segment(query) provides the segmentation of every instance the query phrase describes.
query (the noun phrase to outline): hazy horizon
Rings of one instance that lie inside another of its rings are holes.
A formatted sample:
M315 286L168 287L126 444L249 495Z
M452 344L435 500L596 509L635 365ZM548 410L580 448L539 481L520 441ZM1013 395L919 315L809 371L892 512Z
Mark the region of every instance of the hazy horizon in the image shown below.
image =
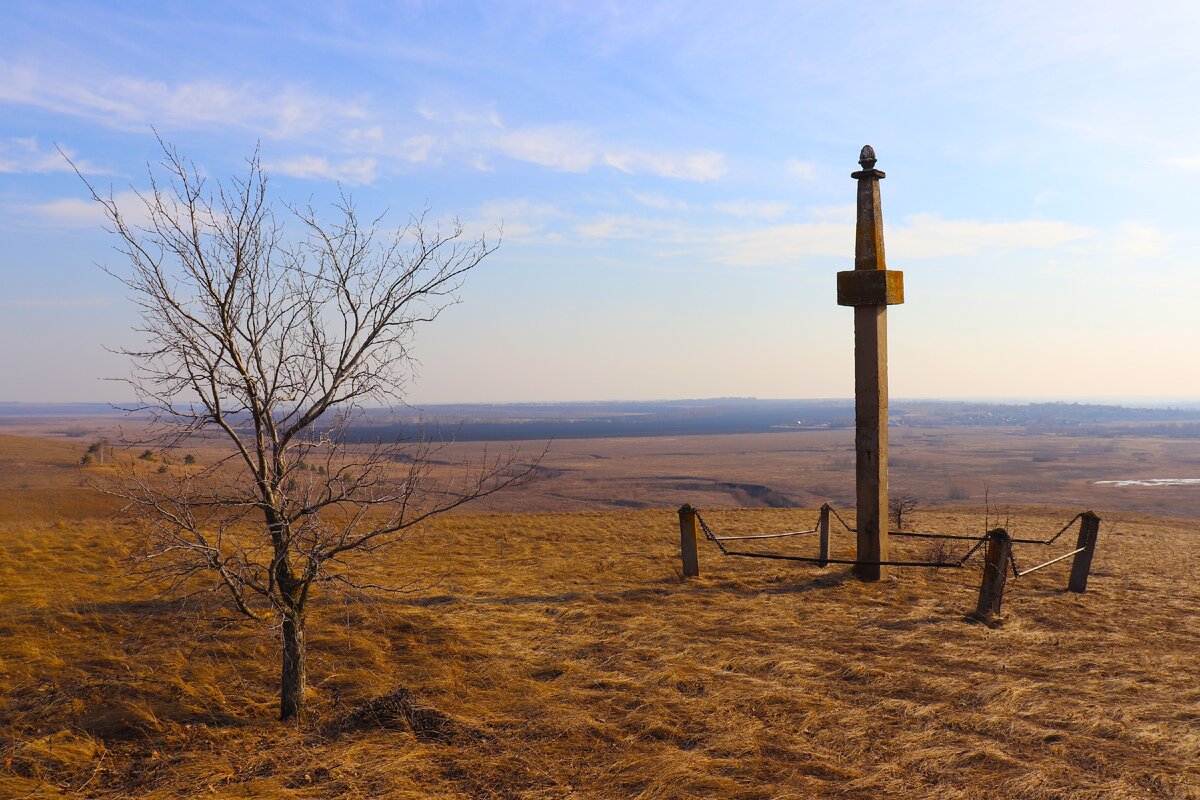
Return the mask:
M854 398L849 395L837 397L767 397L730 395L707 397L649 397L573 399L535 399L476 401L436 400L428 401L410 401L392 406L362 406L365 411L409 408L418 410L422 407L502 406L579 405L680 403L702 403L719 401L829 403L854 403ZM1059 397L966 397L892 396L889 403L956 403L1022 405L1049 403L1101 405L1154 408L1176 404L1184 406L1200 405L1200 395L1195 396ZM70 400L36 400L0 399L0 416L4 406L104 406L116 410L137 405L134 401Z

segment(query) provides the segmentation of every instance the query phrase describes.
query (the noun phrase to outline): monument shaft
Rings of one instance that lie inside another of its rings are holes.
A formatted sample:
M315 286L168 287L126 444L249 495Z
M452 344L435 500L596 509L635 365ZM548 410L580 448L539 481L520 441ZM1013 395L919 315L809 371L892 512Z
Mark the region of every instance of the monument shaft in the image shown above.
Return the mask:
M887 306L862 306L855 309L856 472L857 522L857 559L861 561L888 561L887 509L888 499L888 429L887 336ZM854 567L855 574L865 580L877 580L887 575L887 567L864 564Z
M887 568L876 562L888 561L887 507L888 503L888 386L887 363L887 305L903 303L903 274L886 268L879 181L886 174L874 168L876 161L873 149L866 145L860 155L861 170L851 175L858 181L855 270L838 273L838 303L855 307L855 344L857 561L854 572L862 580L879 580L887 575Z

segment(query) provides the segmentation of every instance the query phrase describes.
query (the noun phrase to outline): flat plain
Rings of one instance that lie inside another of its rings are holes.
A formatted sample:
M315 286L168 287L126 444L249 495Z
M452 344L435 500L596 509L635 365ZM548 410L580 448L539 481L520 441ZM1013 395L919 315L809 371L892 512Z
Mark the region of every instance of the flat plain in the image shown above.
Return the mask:
M1200 595L1196 487L1113 487L1095 480L1193 475L1196 443L1162 438L1047 437L997 429L978 434L932 429L897 431L892 447L893 485L926 501L909 524L921 530L978 533L998 518L1018 534L1046 535L1088 506L1102 515L1101 537L1087 593L1067 594L1065 566L1010 582L1000 628L968 623L981 575L977 559L961 570L897 569L886 582L862 585L839 568L720 557L711 545L702 546L700 579L680 579L676 506L691 501L720 532L775 531L810 525L822 500L850 507L853 462L848 431L554 441L540 480L475 512L446 516L414 533L371 573L378 581L417 588L407 595L319 597L310 626L311 716L299 727L275 723L277 634L237 622L212 594L176 601L131 582L117 553L132 531L111 517L112 505L89 488L78 458L98 428L73 436L0 436L0 797L730 798L1200 798ZM898 556L928 557L930 545L896 539ZM815 543L801 536L771 546L807 554ZM446 464L483 447L465 442L444 450ZM1027 545L1016 552L1022 563L1057 553ZM835 553L850 555L850 539L835 535Z

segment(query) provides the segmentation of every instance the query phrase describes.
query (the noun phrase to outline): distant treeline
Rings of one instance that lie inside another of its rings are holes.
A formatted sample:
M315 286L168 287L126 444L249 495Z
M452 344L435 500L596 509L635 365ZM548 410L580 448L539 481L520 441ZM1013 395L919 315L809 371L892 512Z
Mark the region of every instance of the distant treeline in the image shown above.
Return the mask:
M641 402L537 403L433 405L418 409L363 410L346 433L352 442L408 440L447 441L497 441L733 434L846 429L854 426L854 408L852 400L762 400L751 398L721 398L715 399ZM1013 404L958 401L894 400L890 409L892 425L920 427L1019 427L1029 431L1102 437L1159 436L1181 439L1200 439L1200 406L1185 408L1152 408L1084 403L1040 403ZM81 418L125 413L105 404L40 404L0 403L0 421L29 422L36 418Z
M356 441L390 440L397 438L454 441L494 441L732 434L842 429L854 426L854 410L851 400L800 401L731 398L715 400L642 403L632 402L561 404L464 405L427 408L406 418L365 415L362 424L353 426L348 433ZM1174 438L1200 438L1200 409L1139 408L1083 403L1034 403L1021 405L927 401L900 401L892 404L891 421L896 426L1013 426L1052 432L1099 436L1170 436Z

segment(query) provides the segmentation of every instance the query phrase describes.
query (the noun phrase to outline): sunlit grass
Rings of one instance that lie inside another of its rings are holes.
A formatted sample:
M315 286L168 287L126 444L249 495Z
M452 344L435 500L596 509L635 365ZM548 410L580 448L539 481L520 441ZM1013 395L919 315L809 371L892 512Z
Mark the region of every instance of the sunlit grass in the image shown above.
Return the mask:
M712 546L702 546L700 579L679 579L677 520L671 509L613 513L457 515L424 527L371 569L373 581L426 586L400 596L319 598L310 625L311 717L298 729L275 723L279 647L272 633L238 621L210 596L169 603L125 578L114 544L131 532L101 516L63 463L74 450L26 452L27 476L8 471L18 441L0 449L4 493L15 480L31 481L43 495L24 501L28 516L0 516L0 797L218 797L773 798L790 797L1085 798L1200 797L1200 600L1196 521L1105 515L1088 593L1066 594L1067 563L1009 584L1003 627L993 630L963 621L978 591L979 570L901 570L885 584L859 584L841 569L722 558ZM710 511L706 517L723 531L780 530L812 522L815 510ZM984 527L981 507L919 511L913 522L922 529L976 532ZM1017 533L1050 533L1079 509L1010 508ZM402 686L413 704L365 725L356 711ZM803 538L769 545L799 552L816 546ZM422 728L423 712L447 720L445 727ZM899 554L919 554L923 545L896 543Z

